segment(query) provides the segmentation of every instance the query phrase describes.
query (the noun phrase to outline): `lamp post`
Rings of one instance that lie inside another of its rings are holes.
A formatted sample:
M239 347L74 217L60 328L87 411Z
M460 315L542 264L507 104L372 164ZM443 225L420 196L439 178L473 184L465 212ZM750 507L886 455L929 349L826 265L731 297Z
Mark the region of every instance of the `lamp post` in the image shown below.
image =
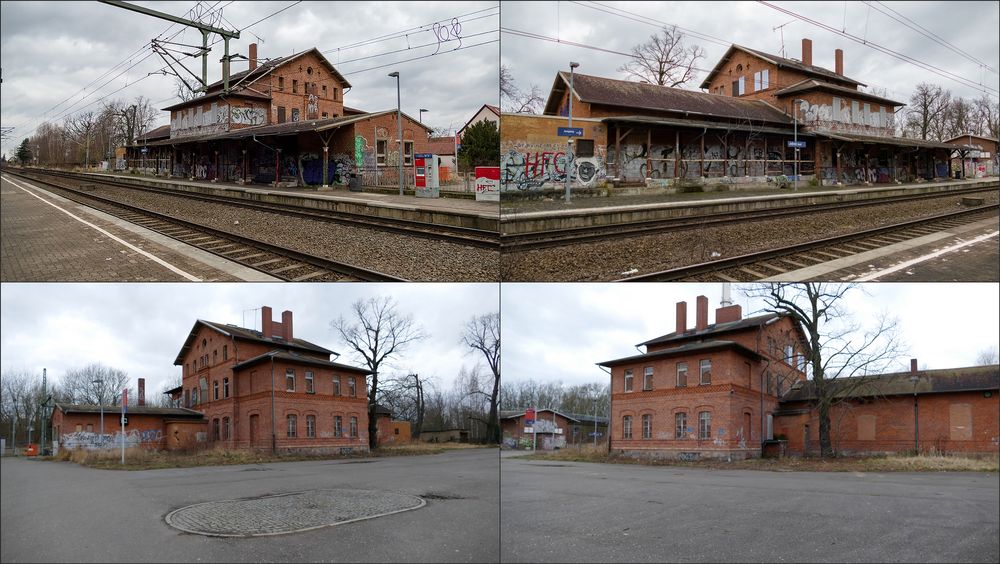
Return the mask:
M400 76L398 70L388 74L389 77L395 77L397 84L397 128L399 148L398 159L399 189L399 195L403 197L404 193L403 160L403 143L402 134L401 111L400 82Z
M568 147L567 150L565 166L565 195L564 199L566 204L570 204L571 194L571 178L572 150L573 138L569 135L567 143ZM573 93L574 69L580 66L578 62L570 62L571 75L570 86L568 94L568 127L572 129L572 115Z
M794 172L793 191L797 191L799 163L799 150L797 136L797 109L795 104L804 100L800 99L794 99L793 104L794 139L795 144L794 151Z
M422 125L422 114L426 112L429 112L429 110L421 108L422 109L419 109L419 121Z
M916 386L918 381L918 377L915 373L910 376L910 380L914 386L913 390L914 412L914 431L915 453L919 455L919 438L918 415L918 403Z

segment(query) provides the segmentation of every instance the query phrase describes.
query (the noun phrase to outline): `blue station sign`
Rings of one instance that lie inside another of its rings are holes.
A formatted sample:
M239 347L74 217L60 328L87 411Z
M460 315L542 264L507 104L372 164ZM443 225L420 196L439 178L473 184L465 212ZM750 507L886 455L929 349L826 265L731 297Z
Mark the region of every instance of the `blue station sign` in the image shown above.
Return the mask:
M569 137L576 136L583 136L583 128L558 127L557 131L559 136L565 136Z
M792 148L796 148L801 149L806 148L806 141L787 141L787 147Z

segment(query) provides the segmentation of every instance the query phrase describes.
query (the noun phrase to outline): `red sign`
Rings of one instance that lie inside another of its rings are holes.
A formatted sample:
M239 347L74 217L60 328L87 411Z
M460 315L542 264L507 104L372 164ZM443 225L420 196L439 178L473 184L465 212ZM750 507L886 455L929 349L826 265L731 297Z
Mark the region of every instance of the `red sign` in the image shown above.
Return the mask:
M500 191L499 181L500 177L500 167L475 167L476 182L475 187L477 200L486 200L499 201Z
M527 424L531 424L534 422L535 418L535 410L530 408L526 410L525 415L525 419Z

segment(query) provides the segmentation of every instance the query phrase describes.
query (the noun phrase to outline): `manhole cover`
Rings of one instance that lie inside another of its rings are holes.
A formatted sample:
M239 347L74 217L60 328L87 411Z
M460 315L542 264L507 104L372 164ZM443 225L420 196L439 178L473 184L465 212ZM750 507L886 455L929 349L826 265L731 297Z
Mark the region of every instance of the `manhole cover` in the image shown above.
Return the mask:
M289 493L245 499L214 501L187 506L171 512L164 518L168 525L186 532L210 536L233 537L265 536L297 532L363 520L420 508L427 503L420 497L398 493L364 490L332 489Z

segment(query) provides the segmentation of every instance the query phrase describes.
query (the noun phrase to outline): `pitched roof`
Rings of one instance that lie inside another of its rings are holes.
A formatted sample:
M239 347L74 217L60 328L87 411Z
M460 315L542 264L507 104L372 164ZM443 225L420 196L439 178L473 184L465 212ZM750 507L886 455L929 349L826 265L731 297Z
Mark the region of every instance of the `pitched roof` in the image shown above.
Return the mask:
M954 142L958 142L960 143L968 141L970 137L973 139L977 139L989 141L996 143L1000 142L997 138L989 137L988 136L966 133L967 134L958 135L944 141L949 143Z
M232 370L236 370L267 361L272 358L295 363L332 368L364 374L372 374L372 371L366 369L311 357L302 356L294 352L286 351L276 349L271 351L243 361L233 365Z
M824 90L847 95L852 97L871 101L892 106L906 106L905 103L896 101L869 93L823 81L818 81L814 79L806 79L775 92L775 96L786 96L800 92L815 90Z
M142 134L137 137L136 142L153 140L165 138L169 138L171 125L167 124L158 127Z
M224 97L233 98L245 98L259 100L271 100L269 95L257 92L250 89L241 88L240 90L235 91L225 94L221 91L210 93L185 101L183 101L161 109L163 111L168 111L201 104L211 100L220 99Z
M848 397L855 398L897 395L917 395L974 391L988 391L1000 389L1000 365L991 365L949 369L929 370L910 372L893 373L875 376L844 378L839 378L828 382L828 386L833 386L835 397ZM798 383L780 400L784 402L805 401L816 399L815 386L813 380ZM910 379L915 375L916 381Z
M825 137L842 141L866 143L871 144L888 144L892 145L938 149L957 149L961 147L952 143L944 143L936 141L902 137L874 136L856 134L837 131L831 131L809 127L808 131L819 137Z
M737 331L758 327L781 317L779 314L771 313L754 317L750 317L731 322L711 324L701 331L694 329L680 333L674 332L637 344L636 346L646 346L684 340L696 337L700 338L711 335L717 335L728 332Z
M710 340L686 344L676 347L600 362L596 364L600 366L612 366L633 363L639 361L664 358L673 356L705 351L730 349L752 358L757 359L762 358L760 354L733 341Z
M129 406L127 409L127 414L156 415L171 417L194 418L199 419L205 417L200 412L184 408L167 408L144 406ZM65 413L100 413L103 407L98 405L56 403L55 406ZM105 405L102 410L106 414L111 414L120 412L122 406L118 405L111 406Z
M267 338L259 331L239 327L235 325L218 323L199 319L194 324L176 358L174 364L179 365L183 363L183 358L192 345L192 342L196 337L200 325L214 330L226 336L251 341L268 344L272 346L280 346L285 348L302 350L329 355L335 352L299 338L294 338L289 341L273 337Z
M555 413L569 420L579 423L594 423L596 418L597 424L607 424L609 418L591 415L563 412L556 410L545 408L540 409L536 409L536 414L544 412ZM500 410L499 419L515 419L519 418L525 414L525 410Z
M287 64L304 55L312 52L316 54L327 69L342 83L344 87L351 87L351 85L316 47L309 49L283 57L279 57L264 61L255 69L243 71L230 75L230 84L231 86L240 80L250 75L249 81L278 67ZM207 86L209 91L223 85L223 81L220 80Z
M810 75L847 84L865 86L865 84L825 68L813 65L806 65L799 61L778 56L735 44L732 44L726 52L707 75L700 88L707 88L715 75L719 72L735 51L741 51L764 60L779 67L786 67Z
M578 100L586 103L683 114L687 117L706 117L761 121L785 124L791 124L793 119L763 100L752 100L637 82L573 73L573 90ZM559 102L569 85L569 73L560 70L556 76L543 113L554 116L558 111Z
M499 107L488 104L485 104L479 108L462 127L458 131L460 132L465 130L475 118L475 117L479 115L484 108L489 110L496 115L498 119L500 116L500 111Z

